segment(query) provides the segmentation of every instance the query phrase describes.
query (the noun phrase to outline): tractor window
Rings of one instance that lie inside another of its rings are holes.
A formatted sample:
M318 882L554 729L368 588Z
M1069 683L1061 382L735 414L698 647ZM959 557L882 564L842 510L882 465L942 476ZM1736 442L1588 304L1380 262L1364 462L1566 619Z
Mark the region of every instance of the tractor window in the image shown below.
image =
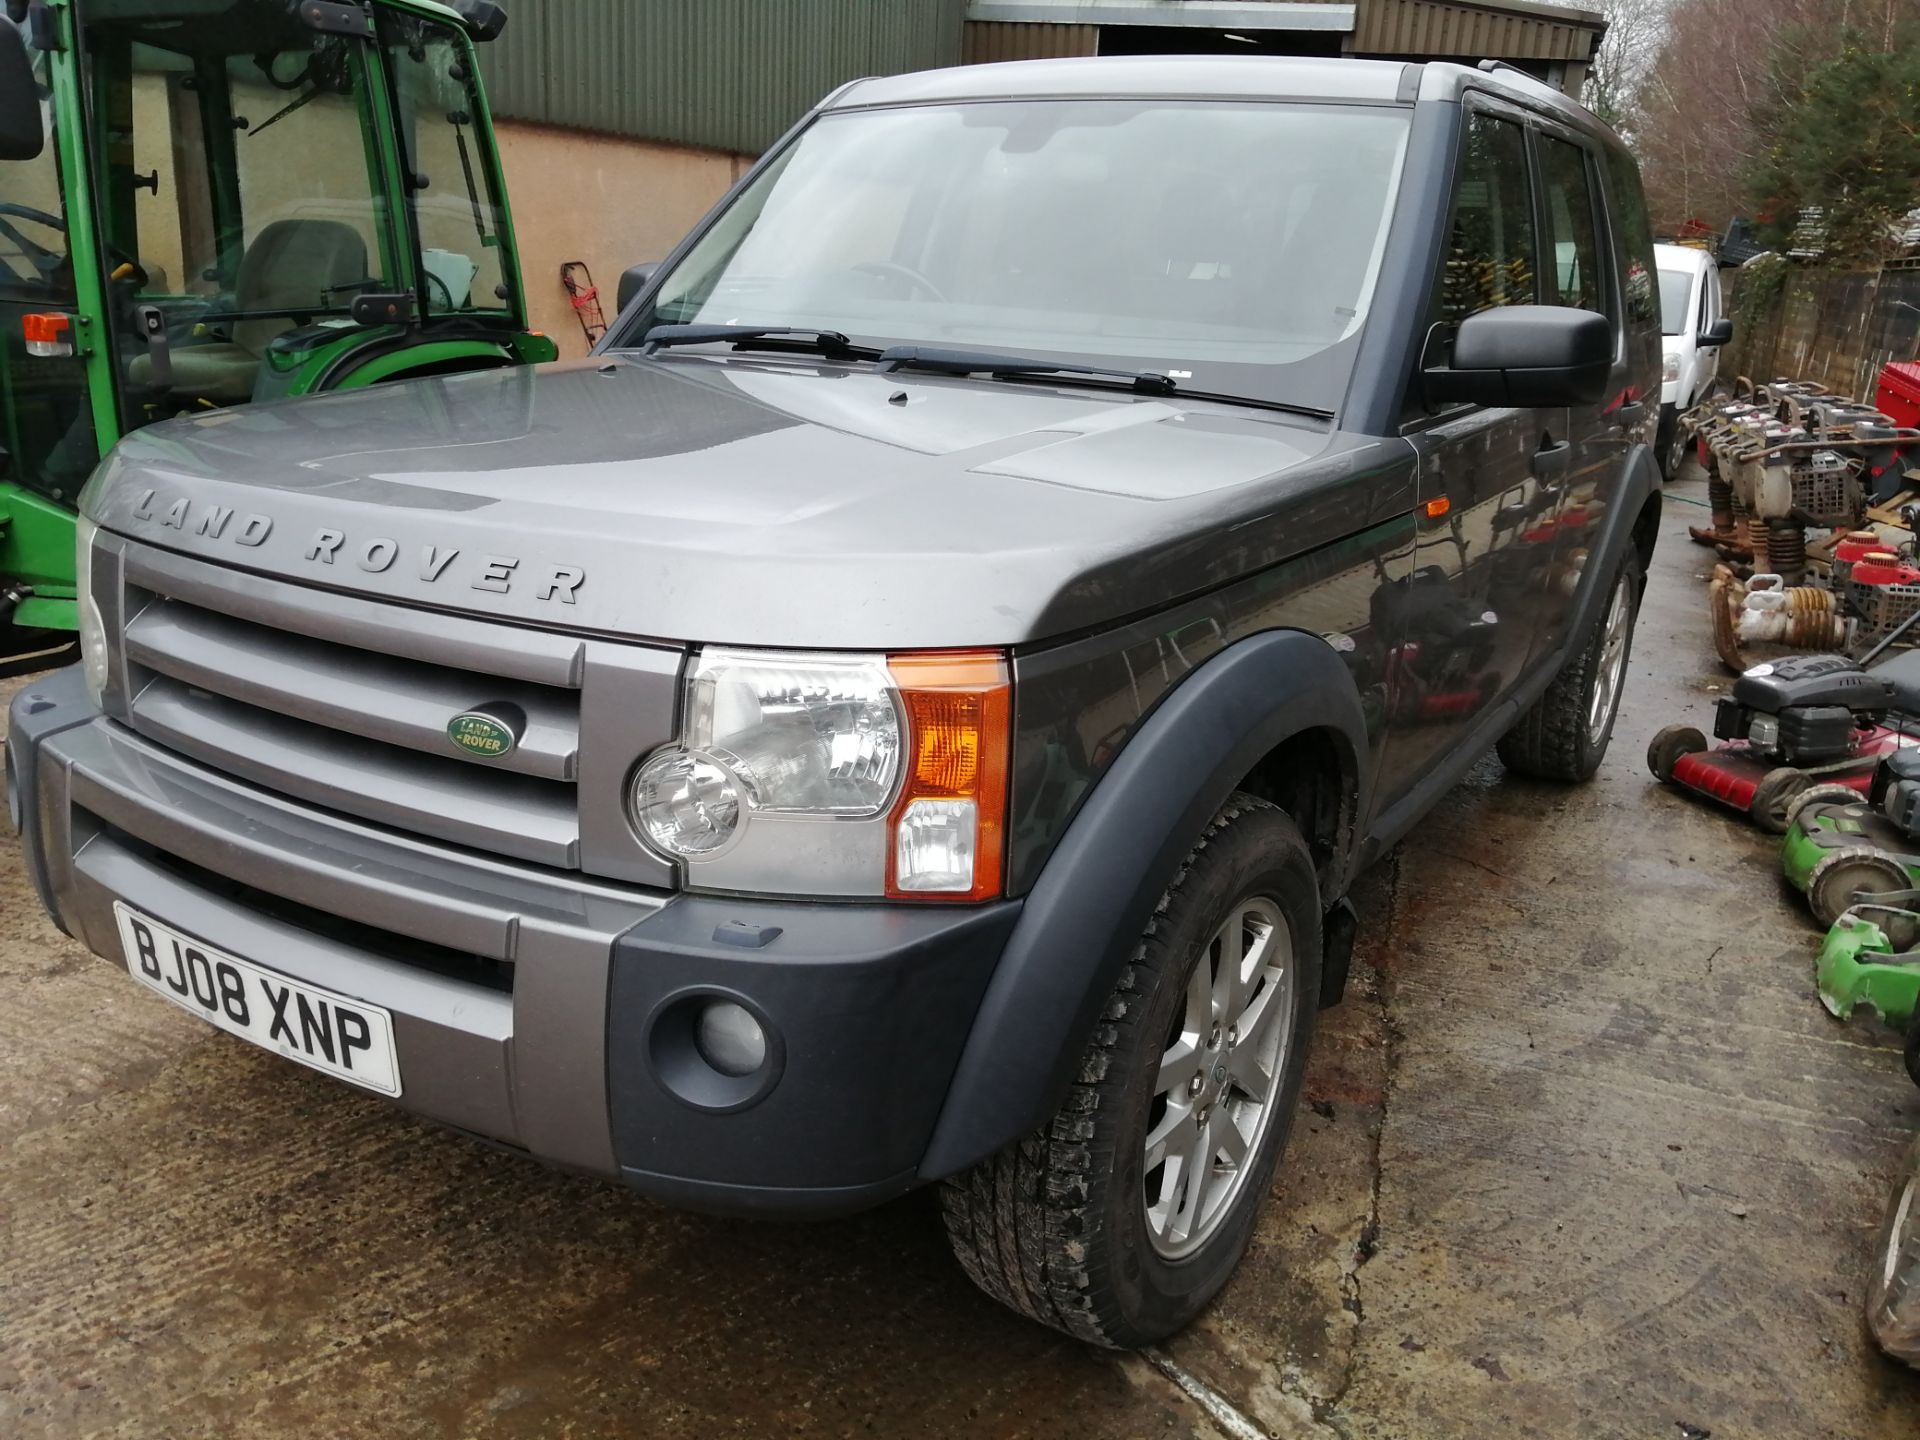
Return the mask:
M291 393L302 364L354 327L348 309L358 292L400 289L377 157L366 40L312 30L270 0L245 0L222 12L180 0L141 0L96 9L86 27L90 105L100 164L94 187L107 249L104 258L124 425L131 428L188 411Z
M422 258L425 308L428 314L506 309L501 231L504 209L494 179L490 153L478 129L479 103L471 54L463 39L449 27L432 21L390 12L379 17L401 125L404 166L412 171L410 189Z
M28 352L28 328L40 333L55 316L72 336L77 291L69 250L51 91L47 85L47 57L35 54L35 75L40 83L42 116L49 137L39 156L31 160L0 162L0 449L0 481L14 481L57 499L70 501L98 460L85 360L69 355Z

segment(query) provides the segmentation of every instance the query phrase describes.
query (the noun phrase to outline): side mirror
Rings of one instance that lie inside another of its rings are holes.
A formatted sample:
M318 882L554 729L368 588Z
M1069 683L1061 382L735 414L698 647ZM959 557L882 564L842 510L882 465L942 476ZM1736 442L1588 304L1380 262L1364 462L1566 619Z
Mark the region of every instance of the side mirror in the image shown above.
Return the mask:
M1428 401L1459 402L1493 406L1566 406L1598 403L1606 394L1613 362L1614 344L1611 322L1595 312L1570 307L1519 305L1489 309L1468 317L1458 327L1446 365L1427 367L1422 374Z
M497 0L451 0L452 6L465 24L472 39L477 43L486 43L497 39L507 26L507 16L504 6Z
M650 284L658 267L654 261L630 266L621 276L617 288L616 305L617 311L624 312L630 301Z
M1706 348L1716 348L1725 346L1733 340L1734 331L1732 319L1723 317L1717 320L1700 332L1696 340L1697 347Z
M38 158L44 149L45 137L37 88L23 35L10 21L0 16L0 161L30 161Z

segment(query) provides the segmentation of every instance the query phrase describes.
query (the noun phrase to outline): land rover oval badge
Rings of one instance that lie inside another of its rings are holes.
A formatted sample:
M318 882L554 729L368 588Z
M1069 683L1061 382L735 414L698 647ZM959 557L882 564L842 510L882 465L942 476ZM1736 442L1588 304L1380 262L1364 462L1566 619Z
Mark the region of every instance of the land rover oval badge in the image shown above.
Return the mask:
M511 727L499 719L483 712L476 711L459 714L448 723L447 735L455 746L476 757L490 759L504 757L516 748L518 737Z

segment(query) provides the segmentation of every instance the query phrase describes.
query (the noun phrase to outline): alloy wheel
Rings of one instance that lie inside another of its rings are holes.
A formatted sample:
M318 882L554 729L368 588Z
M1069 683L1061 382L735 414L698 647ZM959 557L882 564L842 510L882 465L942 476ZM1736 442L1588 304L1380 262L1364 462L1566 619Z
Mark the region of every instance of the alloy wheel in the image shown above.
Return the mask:
M1197 961L1159 1066L1144 1147L1142 1196L1149 1240L1157 1252L1172 1260L1191 1255L1206 1243L1239 1199L1274 1116L1294 1026L1295 984L1292 936L1277 903L1261 895L1238 902Z

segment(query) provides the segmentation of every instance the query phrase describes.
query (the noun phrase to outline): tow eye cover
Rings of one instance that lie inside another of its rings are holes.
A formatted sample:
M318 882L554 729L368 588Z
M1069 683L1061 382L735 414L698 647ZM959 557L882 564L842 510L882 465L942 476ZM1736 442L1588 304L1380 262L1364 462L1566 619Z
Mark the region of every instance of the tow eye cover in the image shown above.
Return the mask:
M515 749L519 738L512 726L496 716L480 711L469 711L456 716L447 724L447 737L459 749L478 758L493 759L504 757Z

